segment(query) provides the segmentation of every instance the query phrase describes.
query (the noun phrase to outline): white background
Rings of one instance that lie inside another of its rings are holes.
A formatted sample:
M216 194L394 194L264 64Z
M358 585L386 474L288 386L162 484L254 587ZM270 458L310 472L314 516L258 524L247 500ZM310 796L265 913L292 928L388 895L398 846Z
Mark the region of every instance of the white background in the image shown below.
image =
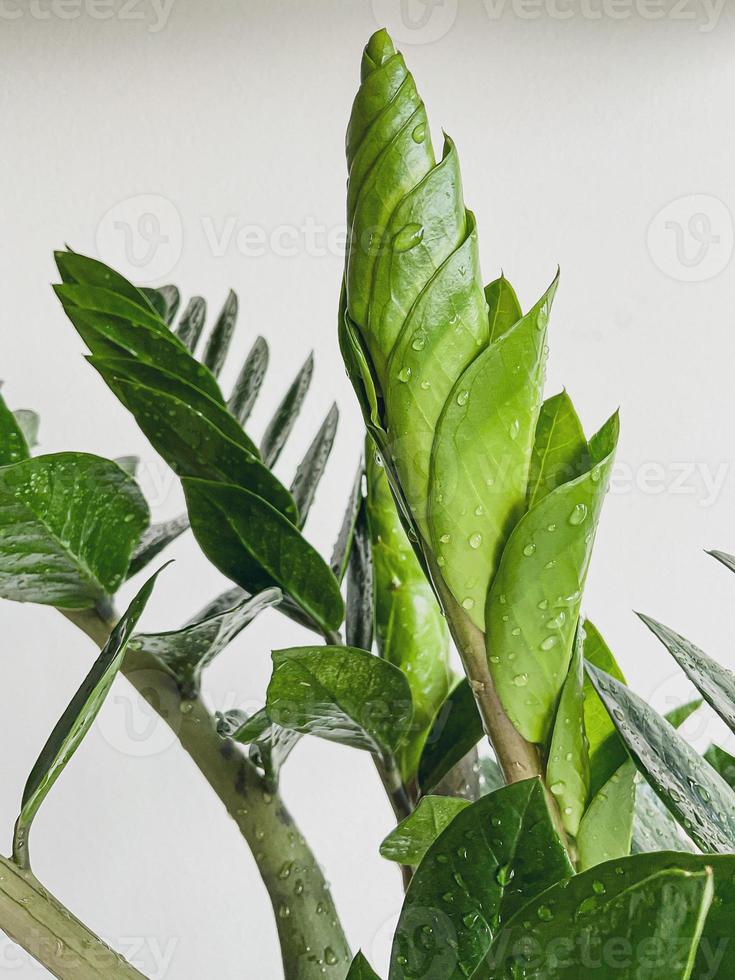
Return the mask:
M133 423L82 359L82 345L52 295L52 250L63 244L124 263L124 223L132 230L138 280L153 276L205 295L216 308L232 285L241 297L241 326L224 379L229 383L258 331L272 344L272 367L251 427L256 436L310 348L318 357L313 391L278 470L286 480L333 398L343 415L335 453L306 532L327 553L331 548L359 452L361 424L336 351L335 313L342 260L335 245L344 209L343 133L357 83L361 48L381 21L396 32L429 108L436 139L444 127L459 145L468 204L477 212L485 279L506 271L526 306L536 300L560 263L563 277L552 319L548 393L566 384L590 432L619 404L623 418L617 484L606 505L584 603L637 689L661 707L687 687L631 610L639 608L679 629L731 667L735 579L702 552L706 546L735 551L735 419L732 224L735 199L733 116L735 18L726 7L715 26L699 0L649 20L656 3L559 0L559 5L467 2L389 2L175 2L165 16L146 0L103 21L104 5L0 3L2 246L2 376L10 405L36 408L42 415L42 452L73 448L111 456L138 452L157 518L180 512L180 493ZM252 859L212 794L177 746L131 738L128 686L120 679L98 723L44 805L33 834L36 872L82 919L132 957L150 977L276 980L281 975L273 922ZM327 871L351 941L384 967L389 918L400 908L399 876L375 852L392 819L367 755L304 739L285 770L283 793ZM24 781L36 753L92 660L91 645L54 611L1 603L0 849L7 851ZM207 697L219 709L263 699L271 649L305 640L306 636L271 612L244 633L206 676ZM178 560L161 580L144 627L174 628L224 585L186 537L170 551ZM136 218L153 212L166 238L149 264ZM24 979L44 972L0 942L0 972ZM256 226L268 243L254 256L253 238L236 232ZM298 229L308 221L322 231L316 243ZM708 491L701 474L721 485Z

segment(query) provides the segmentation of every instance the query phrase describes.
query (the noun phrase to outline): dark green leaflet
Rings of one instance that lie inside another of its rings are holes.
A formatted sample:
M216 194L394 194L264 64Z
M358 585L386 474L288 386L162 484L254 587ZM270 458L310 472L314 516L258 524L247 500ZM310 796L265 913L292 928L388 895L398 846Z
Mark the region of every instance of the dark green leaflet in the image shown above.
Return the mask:
M395 752L410 727L412 710L410 689L403 675L398 669L365 651L347 647L326 646L285 649L273 652L274 671L268 688L266 711L271 719L284 727L306 734L311 734L380 755L389 755Z
M467 680L463 678L448 695L437 711L423 749L418 770L418 779L422 792L426 793L432 790L443 778L483 737L484 731L474 696Z
M23 794L21 812L16 825L14 855L27 857L28 838L32 821L46 796L89 730L107 695L123 660L124 654L136 624L149 598L159 572L155 572L142 587L112 632L108 641L80 687L63 713L43 748L29 775Z
M111 290L148 309L153 309L145 294L117 272L98 260L70 251L55 251L54 258L64 284L79 284Z
M362 502L363 463L361 462L354 480L338 535L334 545L330 561L330 566L333 573L339 582L342 582L346 572L354 538L355 528L358 515Z
M297 468L290 490L296 504L300 520L300 527L304 525L331 454L339 420L339 413L336 403L333 403L317 433Z
M140 291L144 294L155 311L166 324L170 327L174 320L180 304L181 299L179 291L176 286L170 284L154 289L141 286Z
M243 426L249 417L263 383L268 366L269 356L269 349L264 337L258 336L255 341L246 359L234 385L228 403L228 408Z
M347 975L346 980L380 980L380 979L361 952L358 952L353 960Z
M370 651L373 645L374 621L374 570L366 512L366 506L364 501L356 520L352 545L350 552L346 576L346 598L345 631L347 645Z
M502 924L520 907L555 882L570 876L573 870L551 823L541 783L535 779L506 786L462 810L430 847L410 884L396 930L391 959L390 980L465 980L481 964Z
M227 298L208 339L202 357L203 363L210 369L215 377L219 375L225 362L237 320L238 308L238 300L234 291L230 290Z
M166 521L151 525L144 531L137 544L131 558L126 577L129 578L141 570L163 550L189 528L189 517L185 514Z
M243 600L228 610L172 631L134 635L130 648L144 651L160 660L176 679L185 697L194 697L200 689L202 672L235 638L248 625L263 611L279 603L282 597L279 589L271 588Z
M86 608L116 591L124 579L132 552L149 521L148 508L135 482L113 461L82 453L61 453L36 457L0 469L0 596L18 601L35 602L67 608Z
M311 382L313 371L313 354L310 354L283 398L267 427L261 443L261 454L266 465L270 467L277 461L300 412Z
M12 464L29 458L30 452L22 429L16 417L7 406L0 394L0 466Z
M344 618L344 606L337 581L322 558L285 517L263 499L241 488L203 480L183 478L183 485L193 532L203 551L216 567L244 589L254 592L277 585L325 631L337 630Z
M454 818L464 809L470 805L469 801L455 797L435 796L423 796L414 811L397 826L383 841L380 846L380 854L386 859L407 865L418 866L429 848Z
M206 320L206 302L201 296L194 296L189 301L180 319L175 332L184 345L192 352L195 350Z

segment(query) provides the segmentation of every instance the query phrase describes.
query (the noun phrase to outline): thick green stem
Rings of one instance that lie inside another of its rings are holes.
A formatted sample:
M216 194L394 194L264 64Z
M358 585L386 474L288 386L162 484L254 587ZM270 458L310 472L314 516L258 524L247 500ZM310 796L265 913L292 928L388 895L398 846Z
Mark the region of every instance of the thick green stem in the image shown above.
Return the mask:
M267 785L257 770L244 755L236 743L223 739L217 734L214 719L200 698L183 699L174 681L151 656L129 649L121 670L146 701L172 729L180 743L222 802L251 849L274 909L283 960L285 980L342 980L350 960L350 951L338 918L329 887L315 858L277 792ZM100 645L106 641L111 626L91 611L64 614Z
M0 856L0 925L6 934L47 969L55 977L67 980L144 980L144 976L71 914L60 902L43 887L30 871L19 868L14 862Z

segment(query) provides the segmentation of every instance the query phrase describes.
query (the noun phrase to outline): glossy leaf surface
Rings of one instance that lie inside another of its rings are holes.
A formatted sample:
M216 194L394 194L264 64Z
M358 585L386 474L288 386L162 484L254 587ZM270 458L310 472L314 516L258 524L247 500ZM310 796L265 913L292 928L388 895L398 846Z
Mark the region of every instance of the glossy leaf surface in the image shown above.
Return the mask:
M484 731L474 696L467 680L463 678L448 695L437 711L426 739L419 765L418 779L422 792L427 793L437 785L443 778L483 737Z
M245 424L251 413L263 383L268 366L269 356L268 344L263 337L259 336L255 341L244 363L233 387L228 403L228 408L241 424Z
M292 496L296 504L300 524L303 528L315 497L317 489L325 471L333 446L339 420L339 412L335 402L333 403L317 433L298 466L290 490Z
M566 679L562 688L552 734L547 765L547 779L552 793L558 802L563 826L568 833L576 837L587 804L589 793L589 752L584 727L583 661L579 639L575 644L575 649Z
M380 855L388 860L411 866L418 866L428 849L451 822L461 811L470 805L469 801L455 797L437 796L423 796L412 814L399 823L397 827L384 839L380 846Z
M123 581L133 549L148 523L148 508L135 482L113 461L82 453L62 453L33 458L0 469L0 595L8 599L54 605L65 608L87 608L104 597L114 593Z
M0 467L28 459L30 455L28 446L22 429L15 415L7 406L0 394Z
M312 353L310 354L286 393L267 426L261 442L261 455L267 466L272 467L279 457L301 410L312 379L314 362Z

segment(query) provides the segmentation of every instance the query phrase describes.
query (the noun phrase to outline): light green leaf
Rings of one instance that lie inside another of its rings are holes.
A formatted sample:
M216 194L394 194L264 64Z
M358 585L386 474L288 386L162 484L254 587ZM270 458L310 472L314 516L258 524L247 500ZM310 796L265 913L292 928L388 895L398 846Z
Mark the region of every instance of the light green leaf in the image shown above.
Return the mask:
M267 466L272 467L279 457L300 412L312 379L314 362L311 352L306 361L298 373L275 412L273 417L267 426L261 442L261 455Z
M552 734L547 766L547 781L553 794L558 802L563 826L568 833L576 837L588 801L590 780L588 745L584 729L584 700L583 689L584 673L580 638L576 642L567 677L562 688Z
M588 447L581 424L571 401L565 390L547 399L542 405L537 423L527 490L528 510L550 492L582 474L588 467Z
M615 679L588 665L588 673L607 708L623 741L639 769L668 808L702 850L715 853L732 851L735 847L735 795L727 784L677 732L666 720L662 718L641 698Z
M603 979L615 977L624 980L689 980L714 894L714 876L711 868L699 864L694 871L677 866L671 855L644 855L608 863L554 886L523 907L501 932L486 963L486 972L478 971L476 977L522 977L526 980L578 980L593 973ZM590 967L592 954L596 968Z
M245 424L250 415L263 383L269 362L269 349L266 341L262 336L258 336L253 345L234 384L228 403L228 408L241 424Z
M300 520L300 526L303 527L315 497L317 489L325 471L333 446L339 420L339 413L336 403L333 403L315 437L298 466L290 490L296 504Z
M184 698L194 698L200 690L202 673L252 620L266 609L278 604L282 597L279 589L271 588L245 599L230 609L172 631L135 635L130 643L131 649L140 650L157 658L175 678Z
M530 742L545 743L554 717L555 706L569 667L578 614L598 520L612 467L619 426L616 413L590 441L590 468L586 473L552 491L523 516L511 534L503 552L499 568L489 592L486 613L489 666L502 704L516 728Z
M229 290L227 298L208 339L202 356L202 360L206 367L210 369L215 377L219 375L225 362L237 320L238 310L238 299L233 290Z
M635 810L637 769L632 759L628 759L599 790L592 800L580 823L577 838L578 866L583 871L605 861L630 855Z
M555 882L569 877L573 872L564 849L551 824L542 787L537 779L512 784L483 798L460 812L432 845L420 865L407 892L395 934L391 958L390 980L462 980L471 976L486 955L500 925L520 907Z
M81 453L61 453L33 458L0 469L0 596L13 600L46 604L67 608L86 608L116 591L124 579L132 552L149 519L147 505L135 482L112 461Z
M201 413L174 395L120 378L111 379L107 381L118 397L133 414L142 430L154 447L179 476L221 481L244 488L266 500L290 520L296 520L296 509L292 497L267 467L241 444L235 443Z
M433 547L443 578L476 627L485 629L485 600L508 535L524 511L528 473L542 383L546 330L557 280L533 309L474 359L456 381L440 417L433 443L429 488L428 519Z
M707 702L731 730L735 734L735 675L712 659L687 639L660 623L640 613L640 618L665 646L674 659Z
M273 652L274 671L268 689L266 709L270 718L283 727L382 755L393 754L407 733L411 720L412 709L410 689L403 675L398 669L365 651L347 647L325 646L284 649Z
M30 452L22 429L14 413L10 411L0 394L0 466L12 464L29 458Z
M206 302L201 296L193 296L181 316L175 332L179 339L191 352L195 350L206 320Z
M14 841L14 858L27 866L28 838L32 821L51 788L81 743L98 713L110 689L123 660L126 648L139 618L150 596L159 570L145 583L113 630L107 643L53 730L32 769L23 792L21 812L17 822Z
M489 331L489 343L492 344L507 332L522 316L522 311L514 289L507 279L502 276L486 286L484 292L488 309Z
M366 445L366 464L367 487L366 510L372 554L376 638L380 656L403 670L411 689L414 707L414 717L410 736L400 750L398 762L404 780L408 781L415 776L425 741L437 711L450 691L453 679L449 661L449 632L437 601L401 524L384 468L377 458L372 440L369 436Z
M435 796L423 796L414 811L398 825L383 841L380 846L380 855L386 859L410 866L418 866L429 848L444 830L461 811L470 805L469 801L455 797Z
M242 488L203 480L186 478L182 482L193 532L204 553L217 568L243 588L253 593L275 585L290 596L322 629L329 631L338 629L344 618L344 606L337 581L322 558L285 517L263 499Z
M591 793L594 797L626 760L628 755L606 708L589 677L585 676L584 687L584 724L589 744L590 766L590 785ZM588 619L581 622L581 633L583 640L583 654L586 661L625 684L625 679L612 653L597 629Z
M467 680L463 678L448 695L437 711L424 744L418 771L418 779L422 792L426 793L433 789L444 777L483 737L484 731L474 696Z

